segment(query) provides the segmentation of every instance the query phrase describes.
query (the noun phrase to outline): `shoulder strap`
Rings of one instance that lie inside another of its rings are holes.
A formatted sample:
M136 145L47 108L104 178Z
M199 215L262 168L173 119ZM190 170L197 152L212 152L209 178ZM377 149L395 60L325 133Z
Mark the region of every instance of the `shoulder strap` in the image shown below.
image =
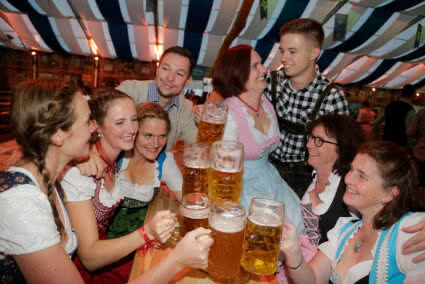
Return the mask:
M278 75L278 71L273 71L270 73L271 77L271 101L273 106L276 106L277 87Z
M326 97L329 95L332 88L338 88L331 82L320 95L319 99L318 100L315 105L311 114L311 121L313 121L316 117L320 108L321 105Z
M1 171L0 174L0 192L4 192L12 188L16 185L30 184L35 185L35 183L25 174L19 172L5 171Z
M162 151L159 155L157 159L157 161L159 165L158 167L159 171L159 180L161 180L162 174L163 164L166 158L166 154L165 151Z

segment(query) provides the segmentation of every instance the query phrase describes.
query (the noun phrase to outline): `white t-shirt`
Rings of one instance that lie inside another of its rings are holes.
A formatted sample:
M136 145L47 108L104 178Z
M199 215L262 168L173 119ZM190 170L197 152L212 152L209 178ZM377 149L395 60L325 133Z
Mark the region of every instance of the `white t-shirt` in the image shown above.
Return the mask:
M342 229L348 222L358 219L354 217L341 217L338 220L334 228L327 233L328 241L323 243L319 247L320 251L329 258L332 264L332 273L337 276L334 279L334 283L339 283L346 284L353 283L367 276L371 272L373 261L373 259L361 262L350 268L347 273L344 280L339 280L335 268L349 241L346 242L342 251L340 254L338 259L336 259L336 253L340 243L340 232ZM402 255L402 244L414 235L412 234L404 233L401 228L415 224L425 219L425 213L413 213L402 220L400 224L400 229L397 236L396 251L396 260L398 268L406 277L404 283L414 283L416 280L416 284L421 283L425 283L425 262L413 263L412 259L423 252L419 252L407 255ZM376 242L371 252L372 256L375 257L378 242ZM379 231L377 241L380 238L382 231ZM377 283L386 283L378 281ZM384 275L380 275L380 277L384 277ZM356 227L355 233L358 229ZM353 237L354 233L350 236Z
M60 235L57 229L51 207L47 197L42 191L32 173L23 168L11 167L7 171L19 172L25 174L33 181L35 185L30 184L18 185L0 194L0 254L9 255L18 255L31 253L45 249L57 244L61 241ZM67 237L66 241L63 246L67 254L71 256L77 248L77 240L75 232L72 229L71 224L63 204L58 195L60 207L58 209L62 211L65 223L64 226Z

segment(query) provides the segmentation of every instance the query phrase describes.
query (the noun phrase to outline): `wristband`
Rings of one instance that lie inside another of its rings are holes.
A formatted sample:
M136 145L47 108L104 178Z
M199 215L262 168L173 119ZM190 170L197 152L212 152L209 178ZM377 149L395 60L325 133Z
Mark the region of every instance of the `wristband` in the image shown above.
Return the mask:
M142 236L145 242L144 246L143 247L143 255L145 255L149 245L149 244L153 243L152 244L160 246L162 244L155 242L154 242L151 240L149 238L146 232L145 231L144 224L142 227L138 229L140 236Z
M291 267L286 264L286 266L287 268L292 270L296 270L303 264L303 260L304 260L302 256L301 261L296 267Z

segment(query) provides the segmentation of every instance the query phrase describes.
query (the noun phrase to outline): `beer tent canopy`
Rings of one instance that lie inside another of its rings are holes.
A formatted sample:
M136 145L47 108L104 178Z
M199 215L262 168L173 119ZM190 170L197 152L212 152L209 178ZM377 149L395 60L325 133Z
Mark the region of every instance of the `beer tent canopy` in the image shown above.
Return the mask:
M223 41L232 29L245 0L0 0L0 45L16 49L69 53L83 55L97 55L107 58L121 58L148 61L157 60L157 52L175 45L183 46L191 50L199 66L212 67ZM313 18L324 24L325 33L324 49L318 61L319 68L330 78L342 84L354 84L397 89L406 84L413 84L425 90L425 20L425 0L419 0L284 0L251 0L252 5L246 18L246 24L231 45L249 44L259 53L267 67L275 70L279 65L279 30L283 24L297 18Z

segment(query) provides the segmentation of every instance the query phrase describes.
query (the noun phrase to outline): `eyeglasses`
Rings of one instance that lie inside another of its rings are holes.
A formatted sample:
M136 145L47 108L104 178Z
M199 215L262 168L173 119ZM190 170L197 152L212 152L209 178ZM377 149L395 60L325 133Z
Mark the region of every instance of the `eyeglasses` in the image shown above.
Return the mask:
M320 137L315 136L311 134L308 134L307 137L307 141L311 141L309 140L313 139L314 143L317 147L320 147L324 144L322 143L327 143L331 144L338 145L337 143L331 141L325 140Z

